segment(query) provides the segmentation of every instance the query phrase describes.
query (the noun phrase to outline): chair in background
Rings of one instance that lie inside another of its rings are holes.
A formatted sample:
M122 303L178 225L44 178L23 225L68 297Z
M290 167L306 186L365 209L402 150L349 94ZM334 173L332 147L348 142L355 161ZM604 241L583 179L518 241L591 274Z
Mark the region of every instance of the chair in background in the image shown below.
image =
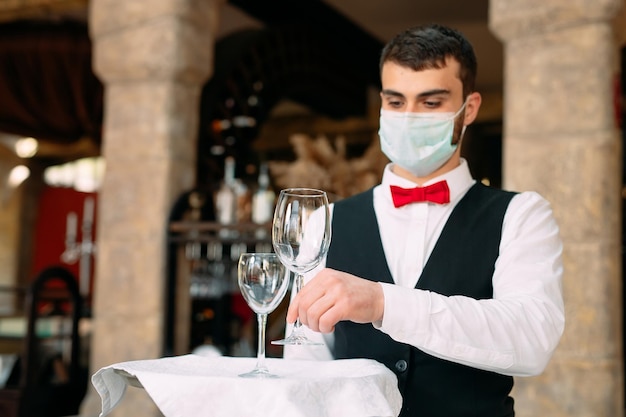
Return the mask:
M57 266L45 269L37 276L27 291L25 304L27 319L27 327L22 350L15 371L4 388L0 390L0 417L56 417L77 415L87 389L88 371L80 362L80 339L78 326L82 313L83 303L75 276L65 268Z

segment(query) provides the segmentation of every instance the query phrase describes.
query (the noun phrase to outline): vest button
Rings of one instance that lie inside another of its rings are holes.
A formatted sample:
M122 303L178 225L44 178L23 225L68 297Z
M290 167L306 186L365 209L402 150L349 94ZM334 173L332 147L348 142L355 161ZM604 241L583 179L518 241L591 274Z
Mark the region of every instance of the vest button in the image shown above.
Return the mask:
M407 362L404 360L399 360L395 363L395 367L397 371L402 372L406 371L408 366Z

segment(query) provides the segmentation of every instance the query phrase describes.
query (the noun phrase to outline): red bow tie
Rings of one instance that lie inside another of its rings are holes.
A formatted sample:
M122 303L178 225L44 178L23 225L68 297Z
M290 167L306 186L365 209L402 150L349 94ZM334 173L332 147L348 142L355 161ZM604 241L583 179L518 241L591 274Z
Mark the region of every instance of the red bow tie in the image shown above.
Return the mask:
M449 188L446 181L444 180L425 187L419 187L407 189L396 186L391 186L392 199L396 208L414 202L421 202L428 201L440 204L445 204L450 202L450 195Z

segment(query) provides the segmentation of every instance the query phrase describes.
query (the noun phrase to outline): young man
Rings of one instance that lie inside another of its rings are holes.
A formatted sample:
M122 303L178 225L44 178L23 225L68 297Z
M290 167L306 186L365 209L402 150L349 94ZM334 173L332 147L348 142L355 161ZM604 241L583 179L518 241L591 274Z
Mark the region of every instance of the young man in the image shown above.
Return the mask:
M476 119L482 96L474 90L476 61L472 46L458 31L437 25L412 28L396 36L383 49L380 64L382 87L380 125L381 149L392 161L385 169L381 184L366 192L333 204L332 243L325 263L307 276L307 283L290 304L286 321L293 323L297 317L310 328L309 337L324 339L325 347L285 346L285 358L373 358L383 363L396 373L403 398L402 417L513 416L512 377L535 375L543 372L564 330L564 310L561 287L562 269L562 240L549 203L535 192L513 193L486 187L472 179L466 162L460 155L463 132ZM409 203L413 195L427 200Z

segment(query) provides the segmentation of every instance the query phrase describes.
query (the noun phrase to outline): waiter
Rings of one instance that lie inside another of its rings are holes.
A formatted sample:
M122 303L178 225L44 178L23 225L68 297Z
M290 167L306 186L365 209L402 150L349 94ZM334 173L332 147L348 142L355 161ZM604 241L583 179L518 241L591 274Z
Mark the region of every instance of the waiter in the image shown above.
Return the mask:
M385 168L381 183L372 189L332 205L332 240L326 262L307 275L305 285L290 303L286 322L293 323L297 317L311 330L306 336L324 341L324 347L285 346L285 358L316 359L368 358L378 360L395 372L403 399L402 417L514 417L514 401L510 395L514 376L540 375L549 361L564 331L564 308L562 296L562 241L549 203L536 192L512 192L486 187L472 178L467 161L460 156L465 128L477 118L482 96L474 90L477 66L473 47L459 31L439 25L426 25L402 31L383 48L380 61L381 87L380 138L382 151L391 161Z

